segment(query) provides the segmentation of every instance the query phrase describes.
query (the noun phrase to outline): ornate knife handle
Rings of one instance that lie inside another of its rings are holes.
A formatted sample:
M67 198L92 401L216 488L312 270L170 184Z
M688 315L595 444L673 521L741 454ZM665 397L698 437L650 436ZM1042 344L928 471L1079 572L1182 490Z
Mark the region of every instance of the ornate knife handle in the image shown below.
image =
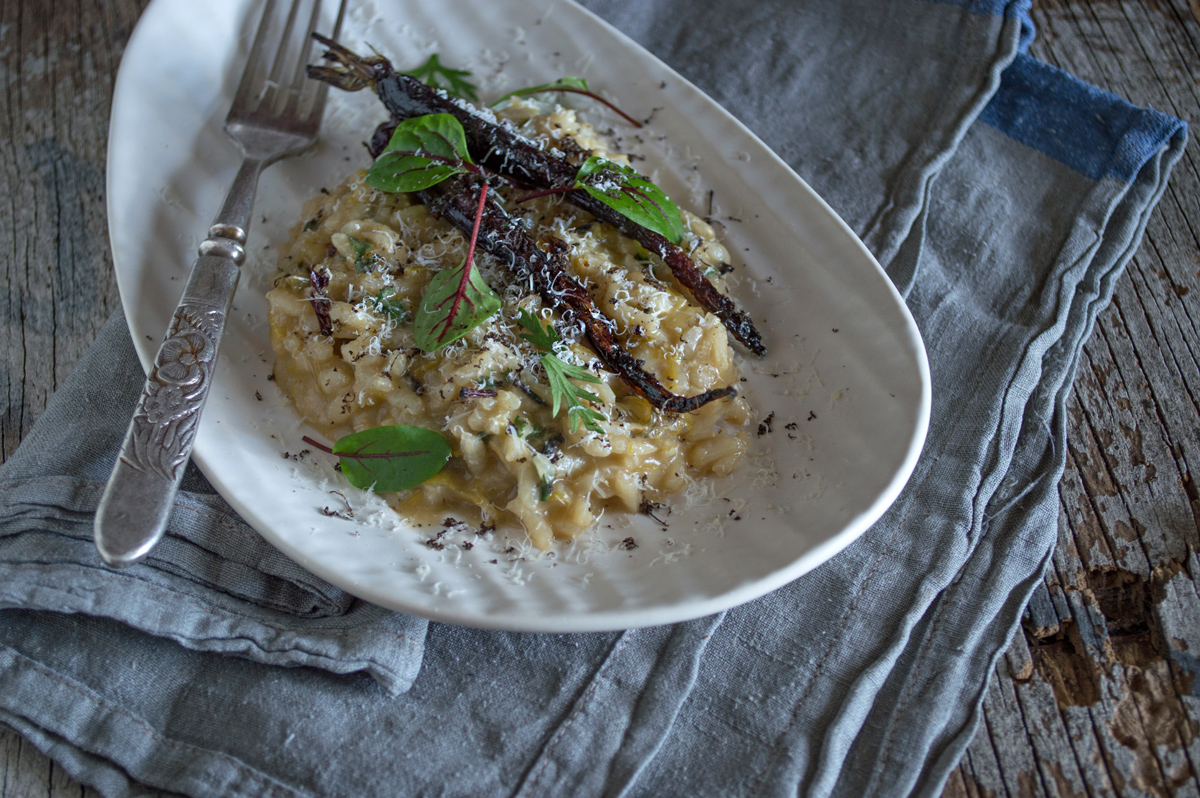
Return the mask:
M95 544L104 561L113 566L129 566L144 557L163 535L192 449L204 404L213 381L220 339L239 279L249 218L261 162L245 161L217 219L235 219L238 223L214 223L192 268L191 275L139 399L118 458L98 507L95 524Z

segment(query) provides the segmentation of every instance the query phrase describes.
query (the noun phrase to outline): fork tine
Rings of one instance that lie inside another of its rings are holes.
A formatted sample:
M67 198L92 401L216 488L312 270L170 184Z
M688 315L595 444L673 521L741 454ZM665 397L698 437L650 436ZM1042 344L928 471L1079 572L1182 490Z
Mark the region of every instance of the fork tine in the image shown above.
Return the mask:
M280 94L284 94L287 90L282 81L284 69L287 64L288 53L294 41L293 34L301 0L293 0L287 16L285 25L267 81L267 87L263 97L263 101L269 109L275 109ZM301 58L305 46L301 45Z
M276 0L267 0L256 34L249 53L248 60L243 72L233 103L234 107L246 108L252 99L252 93L258 85L257 76L259 69L259 63L266 46L266 39Z
M325 82L308 81L317 85L309 115L310 120L320 121L323 111L325 100L328 93L329 84ZM339 38L345 14L347 0L340 0L334 27L331 38L335 40ZM307 40L310 46L312 46L314 31L310 31ZM304 65L311 59L303 59L302 68L307 78L307 70Z
M298 113L300 104L307 84L307 77L306 68L309 60L308 56L312 48L312 35L316 28L320 18L322 0L315 0L306 32L300 42L300 51L297 58L295 68L288 91L288 100L284 113Z

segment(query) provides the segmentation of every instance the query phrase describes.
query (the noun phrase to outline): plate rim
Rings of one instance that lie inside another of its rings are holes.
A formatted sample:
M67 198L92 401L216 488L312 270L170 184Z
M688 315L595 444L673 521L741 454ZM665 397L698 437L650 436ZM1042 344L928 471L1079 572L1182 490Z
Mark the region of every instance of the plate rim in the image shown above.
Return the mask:
M287 539L272 533L270 523L225 487L221 474L199 445L191 457L221 497L264 539L306 570L366 601L396 611L434 621L490 630L553 633L613 631L681 622L709 615L752 601L795 580L837 555L873 525L899 497L915 470L927 438L932 404L932 383L926 348L918 327L902 296L871 252L835 210L815 190L752 131L744 123L650 51L588 9L571 0L553 0L597 25L622 46L646 59L678 81L678 85L717 114L769 157L771 167L789 182L794 182L825 215L847 242L872 266L903 321L902 347L914 357L920 390L905 456L873 501L845 524L840 531L813 546L784 567L712 597L642 607L599 610L547 616L511 614L474 614L430 603L424 606L395 600L369 589L345 586L351 579L293 546ZM120 290L125 283L119 261L113 225L115 199L113 157L117 145L113 130L122 109L123 84L131 83L129 61L123 56L114 86L106 153L106 207L109 245ZM166 7L182 0L152 0L137 22L125 49L125 56L139 48L151 25L146 21ZM158 342L143 347L135 338L134 347L144 370L148 371ZM122 310L131 331L136 325L122 289ZM243 8L257 0L233 0ZM219 357L228 357L227 349Z

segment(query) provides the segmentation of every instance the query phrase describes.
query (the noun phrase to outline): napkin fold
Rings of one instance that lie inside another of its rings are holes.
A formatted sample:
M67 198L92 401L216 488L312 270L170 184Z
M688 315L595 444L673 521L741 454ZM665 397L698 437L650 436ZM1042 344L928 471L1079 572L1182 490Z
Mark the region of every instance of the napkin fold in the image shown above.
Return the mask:
M150 635L168 638L191 649L239 655L268 665L317 667L339 674L366 672L392 694L408 690L420 667L427 622L369 605L315 577L270 546L215 493L195 467L190 464L165 537L142 564L115 571L101 562L92 539L94 514L144 377L120 310L107 321L97 339L58 392L17 452L0 469L0 607L62 612L117 620Z
M430 624L420 662L421 622L372 610L303 574L256 541L199 479L189 481L159 560L128 572L171 598L124 614L116 606L126 578L98 570L82 548L98 481L92 464L125 429L99 406L132 389L90 378L130 367L131 351L119 318L113 321L0 477L6 511L0 522L0 552L7 584L0 620L0 717L105 795L127 795L140 783L193 795L811 795L938 794L973 734L988 676L1015 628L1056 541L1056 486L1065 458L1064 402L1083 342L1140 236L1187 137L1182 122L1092 89L1022 53L1031 35L1026 2L991 0L834 0L807 3L590 0L585 4L664 59L746 122L826 198L871 247L905 296L928 347L935 400L926 448L908 486L887 514L847 550L807 576L748 605L680 625L589 636L509 634ZM381 674L383 662L415 679L407 694ZM395 637L412 641L409 657L386 658ZM332 653L333 638L357 640L353 653ZM256 631L244 645L236 622Z

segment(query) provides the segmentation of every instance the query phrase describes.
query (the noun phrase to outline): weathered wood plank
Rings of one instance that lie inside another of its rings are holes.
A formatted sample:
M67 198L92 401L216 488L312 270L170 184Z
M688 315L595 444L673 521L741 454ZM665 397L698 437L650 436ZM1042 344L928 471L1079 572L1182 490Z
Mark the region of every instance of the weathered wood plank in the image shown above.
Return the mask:
M107 121L116 69L125 42L147 0L82 0L55 2L6 0L0 8L0 74L5 88L0 94L0 141L5 149L0 165L0 272L6 325L0 329L0 388L5 400L0 425L0 451L9 456L118 302L108 244L105 209L104 172Z
M1031 605L1024 629L998 672L1000 690L1024 650L1031 652L1032 672L1011 682L1016 702L988 701L979 737L989 737L989 747L1026 748L1036 756L1046 792L1053 795L1199 795L1200 690L1192 682L1200 670L1200 601L1194 580L1200 577L1200 502L1192 475L1200 452L1200 360L1197 356L1200 279L1200 180L1195 147L1190 145L1147 229L1144 241L1086 347L1069 405L1068 468L1060 486L1060 542L1046 588ZM1178 0L1035 0L1034 14L1039 33L1032 54L1094 84L1195 123L1200 117L1200 2ZM973 753L984 747L977 737L952 784L972 785L979 792L1013 793L1011 775L978 768ZM1058 779L1052 764L1073 759L1077 769Z
M59 384L71 370L118 301L108 245L105 208L104 169L109 109L117 66L130 32L148 0L0 0L0 311L6 322L0 329L0 396L4 400L0 426L0 460L12 454ZM82 786L21 736L0 726L0 798L98 798L96 791Z

